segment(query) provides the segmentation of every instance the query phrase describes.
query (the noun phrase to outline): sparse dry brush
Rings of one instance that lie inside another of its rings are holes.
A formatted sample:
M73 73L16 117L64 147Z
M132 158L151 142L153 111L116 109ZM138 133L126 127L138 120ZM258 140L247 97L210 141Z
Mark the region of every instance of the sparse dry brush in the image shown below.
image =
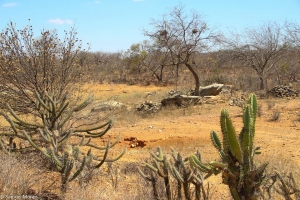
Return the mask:
M273 198L300 199L299 170L292 161L287 163L279 156L274 160L260 156L261 160L253 157L262 150L254 144L255 122L257 114L262 120L269 111L274 114L265 121L283 121L273 99L265 101L265 111L262 104L257 105L256 96L252 94L242 112L243 120L243 128L238 136L228 112L225 108L221 113L221 123L222 139L213 131L210 138L221 159L208 162L200 156L201 151L184 156L186 152L177 152L186 147L179 145L168 154L166 149L159 148L141 165L141 161L113 163L124 155L126 149L113 151L113 147L120 142L120 136L105 140L101 137L107 134L114 124L114 119L105 117L105 123L101 109L97 109L93 96L82 92L83 83L119 83L148 85L152 83L162 86L170 84L177 89L196 88L198 94L200 85L217 82L231 85L230 98L241 90L248 93L263 89L267 90L278 84L286 84L293 82L295 88L299 87L299 26L287 23L284 31L277 23L267 23L265 29L259 30L251 29L247 36L251 43L227 41L231 49L225 49L209 52L208 46L213 46L225 39L214 29L208 29L207 25L197 13L185 16L183 6L174 9L169 16L161 21L153 21L155 29L144 32L153 42L146 41L141 44L134 44L124 53L87 52L81 49L83 43L77 37L76 28L66 31L62 40L57 32L43 29L37 38L34 34L33 28L30 24L19 31L11 21L0 34L0 114L10 127L1 127L0 138L0 194L9 195L31 194L43 198L51 196L56 199L215 199L223 195L214 194L207 178L217 175L228 188L228 195L235 199L267 199ZM120 121L119 127L133 127L140 120L145 118L158 120L178 117L207 114L214 111L214 105L208 105L164 108L150 114L143 112L134 112L137 105L147 101L159 102L168 94L165 87L154 93L123 91L113 98L130 106L114 113ZM132 152L140 155L153 150L146 147ZM266 97L266 91L259 91L261 97ZM107 97L98 97L100 101Z
M108 141L103 147L93 143L95 138L99 138L106 134L114 124L114 119L109 120L105 123L100 122L96 112L92 110L93 106L93 96L90 95L80 102L81 96L73 100L75 82L80 76L80 71L77 56L80 49L77 44L75 28L65 34L65 40L61 42L55 31L42 30L41 39L33 38L33 31L31 26L27 26L22 30L16 30L14 24L10 23L7 29L1 33L1 44L0 49L3 85L5 91L1 93L4 97L0 100L10 99L10 101L2 102L0 113L10 125L10 129L1 133L0 138L0 147L3 153L16 155L33 151L39 152L41 156L52 163L53 172L59 172L62 197L66 193L69 183L92 169L99 168L106 162L113 162L119 159L125 152L125 148L116 158L109 158L108 151L118 143L120 136L113 142ZM26 119L17 113L26 113ZM83 181L90 182L91 177Z

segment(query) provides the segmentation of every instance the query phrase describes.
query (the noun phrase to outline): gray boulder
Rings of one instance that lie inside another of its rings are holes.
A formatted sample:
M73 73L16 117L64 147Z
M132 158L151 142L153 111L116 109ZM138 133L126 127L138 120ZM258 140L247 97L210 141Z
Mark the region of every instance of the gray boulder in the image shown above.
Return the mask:
M105 111L118 109L127 107L123 104L123 103L111 100L112 101L103 102L98 104L93 107L91 111L94 112Z
M213 85L209 85L204 87L200 87L200 96L214 96L219 95L220 91L221 92L224 85L225 84L211 84Z

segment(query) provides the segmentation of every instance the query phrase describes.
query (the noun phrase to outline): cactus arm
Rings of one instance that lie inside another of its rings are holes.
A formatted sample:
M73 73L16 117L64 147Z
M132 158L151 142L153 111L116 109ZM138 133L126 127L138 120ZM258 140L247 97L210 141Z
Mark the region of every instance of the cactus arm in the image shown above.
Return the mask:
M204 164L200 161L198 159L195 155L193 155L189 157L190 162L191 164L199 169L200 169L200 171L208 173L208 172L212 172L213 171L213 167Z
M140 168L141 167L137 167L138 171L138 172L145 180L149 181L153 181L153 179L152 178L145 175Z
M236 188L231 186L230 187L230 192L234 200L241 200L241 199Z
M244 125L244 126L240 134L241 146L243 151L244 161L244 170L246 173L249 169L250 171L250 167L252 164L252 159L253 145L253 141L251 123L252 119L251 121L250 109L249 106L247 106L244 111L243 119Z
M74 129L74 132L89 132L88 135L89 133L89 135L99 137L105 134L113 125L113 121L111 120L107 122L107 123L99 125L95 127L82 129ZM97 133L93 133L89 131L92 131L97 130L102 128L104 127L107 126L107 128L103 131Z
M119 134L115 141L110 145L110 148L114 147L120 140L121 139L121 135Z
M222 145L220 140L216 132L214 131L212 131L210 135L211 139L212 142L214 147L219 151L223 150L222 149Z
M252 112L252 116L254 120L254 125L255 123L255 122L257 114L258 107L257 103L257 99L255 95L253 94L252 93L249 97L248 103L249 103L251 109L252 107L251 114Z
M83 160L79 168L73 175L69 180L69 182L70 182L76 178L83 170L86 163L86 155L83 159Z
M56 128L61 129L64 125L72 116L74 112L70 111L66 116L63 120L62 118L62 120L58 126L58 127Z
M66 143L71 136L72 136L73 132L72 130L69 130L63 137L58 140L58 144L60 144L57 146L61 146Z
M158 156L154 155L156 154L152 152L150 153L153 158L158 161L161 162L163 161L163 155L162 151L160 147L157 148L158 152Z
M230 118L227 110L225 109L223 109L221 113L221 124L223 125L222 130L223 135L225 136L224 139L227 139L227 142L229 150L234 157L240 162L238 163L243 163L242 150L239 143L235 130L233 126L231 118ZM225 146L225 141L223 143Z
M210 135L211 139L212 142L214 147L219 151L219 154L223 162L227 162L228 159L226 155L222 149L222 144L216 132L214 131L212 131Z
M221 163L213 161L212 160L209 164L212 166L222 170L225 169L227 169L228 168L228 164Z
M26 131L22 131L23 135L25 136L27 140L31 145L33 147L41 152L43 152L42 148L38 147L33 141L29 135L28 135Z
M94 167L96 168L100 168L105 161L107 157L110 146L110 142L108 141L104 154L102 159L99 164Z
M107 148L105 147L101 147L91 144L89 144L90 139L86 144L79 145L82 146L87 146L92 147L99 150L104 150ZM120 138L120 134L116 139L110 146L110 148L111 148L117 144L120 140L121 136Z
M250 172L251 174L250 178L253 179L258 176L258 177L262 177L263 173L268 165L269 163L267 162L261 165L261 166L254 170Z
M50 149L49 155L50 153L51 159L54 163L55 163L56 167L58 170L62 170L62 169L64 166L61 162L57 157L55 154L54 149L52 146Z
M51 142L51 140L48 134L46 136L44 133L41 129L38 129L38 133L42 136L43 139L49 143Z
M2 110L0 110L0 114L8 121L12 128L15 134L18 134L17 128L16 128L15 124L7 114Z
M37 99L38 105L40 109L40 105L41 106L49 112L51 112L51 110L45 103L41 98L37 91L35 91L35 96Z
M166 177L166 174L164 172L164 170L163 170L158 162L159 161L154 160L155 166L156 166L158 175L164 178Z
M153 171L157 173L158 171L158 169L148 163L144 163L144 165Z
M82 110L93 102L94 98L93 95L89 95L83 102L73 109L73 112L78 112Z
M31 128L35 127L40 128L44 128L44 126L42 125L37 124L33 124L26 122L19 118L16 114L7 103L7 106L11 115L23 126L26 127Z
M125 154L127 150L126 147L125 147L121 153L116 157L111 159L106 159L105 162L114 162L118 160Z
M56 120L59 118L69 105L69 102L67 102L60 110L57 115L55 119Z

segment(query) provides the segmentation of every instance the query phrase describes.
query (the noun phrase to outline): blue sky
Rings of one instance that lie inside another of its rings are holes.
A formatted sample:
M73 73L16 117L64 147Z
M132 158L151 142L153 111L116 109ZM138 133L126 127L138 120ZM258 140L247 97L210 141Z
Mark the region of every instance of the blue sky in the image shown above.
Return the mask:
M57 29L59 33L63 34L63 30L67 30L75 24L78 32L78 36L85 43L90 43L93 51L114 52L127 50L132 44L141 42L147 38L143 35L142 30L147 28L152 19L161 19L163 14L168 13L175 6L184 5L186 12L193 10L203 15L209 26L213 27L217 26L220 31L225 32L230 28L238 31L246 27L255 26L267 21L272 21L283 22L287 20L300 24L300 0L183 0L181 1L173 0L76 0L0 0L0 29L3 30L10 21L15 22L18 29L23 28L28 22L28 18L37 35L41 29Z

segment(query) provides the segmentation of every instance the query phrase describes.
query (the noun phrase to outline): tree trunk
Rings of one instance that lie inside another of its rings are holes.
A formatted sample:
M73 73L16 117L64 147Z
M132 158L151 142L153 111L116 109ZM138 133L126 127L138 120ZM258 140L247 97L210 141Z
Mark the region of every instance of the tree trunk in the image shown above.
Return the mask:
M200 88L200 80L198 75L191 65L190 64L186 62L185 64L189 71L192 73L195 80L195 96L199 96L200 94L200 90L199 92Z
M264 90L265 88L265 81L263 76L259 76L260 86L260 90Z

